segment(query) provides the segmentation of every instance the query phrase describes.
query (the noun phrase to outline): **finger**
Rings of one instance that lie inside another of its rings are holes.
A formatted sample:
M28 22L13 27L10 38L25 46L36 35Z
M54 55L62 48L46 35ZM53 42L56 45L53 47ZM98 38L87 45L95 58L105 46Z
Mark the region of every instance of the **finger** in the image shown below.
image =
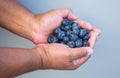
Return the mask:
M71 54L70 59L73 60L81 58L85 56L90 52L91 54L92 50L90 47L83 47L79 48L71 49L70 54Z
M77 22L81 27L86 29L91 30L93 29L92 25L82 20L76 19L75 22Z
M102 31L96 28L93 28L93 31L98 33L98 36L100 36L101 32Z
M64 18L68 18L66 19L74 20L78 18L74 15L74 14L72 10L69 8L63 8L58 10L61 12L58 12L62 14L60 15Z
M74 14L72 10L68 13L68 17L67 18L74 21L74 20L78 19L77 18Z
M89 59L93 52L92 48L91 51L92 52L87 53L87 55L83 57L73 61L72 62L71 66L68 67L68 69L73 70L79 67L83 64Z
M88 41L90 43L90 47L93 48L94 48L95 43L97 39L101 32L100 30L94 29L92 29L94 30L90 32L90 37Z
M65 9L61 9L61 14L63 15L60 15L64 18L67 18L76 22L79 24L80 24L81 27L86 29L91 30L93 29L92 25L84 21L77 19L77 18L74 14L72 10L68 8L63 8Z

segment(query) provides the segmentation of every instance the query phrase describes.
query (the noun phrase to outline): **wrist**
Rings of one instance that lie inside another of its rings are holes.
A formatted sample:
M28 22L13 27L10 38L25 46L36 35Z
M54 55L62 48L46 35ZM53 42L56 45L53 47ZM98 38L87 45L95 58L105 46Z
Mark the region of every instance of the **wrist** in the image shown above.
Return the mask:
M38 68L39 69L43 69L44 68L43 63L44 59L45 59L44 55L45 51L43 47L39 46L41 47L37 46L31 49L31 51L35 54L36 60L35 59L36 63L36 64Z
M43 23L44 25L44 21L42 19L41 21L42 15L43 14L38 14L40 15L34 15L34 16L31 26L32 24L33 29L34 29L31 36L32 36L32 40L30 40L36 44L46 43L47 36L46 38L47 35L44 33L49 31L44 31L44 28L45 30Z

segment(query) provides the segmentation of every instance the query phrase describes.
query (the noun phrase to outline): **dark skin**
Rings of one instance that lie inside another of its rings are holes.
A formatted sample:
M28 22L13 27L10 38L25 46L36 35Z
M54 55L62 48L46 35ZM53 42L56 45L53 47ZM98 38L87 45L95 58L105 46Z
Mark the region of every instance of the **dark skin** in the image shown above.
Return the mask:
M31 12L15 0L0 0L0 25L1 27L10 31L20 36L28 39L37 45L33 48L16 48L0 47L0 77L3 78L11 78L22 74L28 72L35 70L42 69L48 69L67 70L73 70L79 67L88 60L91 55L93 52L93 48L95 43L97 39L100 34L100 30L92 27L90 24L84 21L80 20L73 14L72 10L71 10L67 8L52 10L48 12L41 14L36 15ZM61 44L48 44L47 41L48 36L50 35L55 28L59 27L61 22L64 18L67 18L72 20L80 24L82 27L87 29L90 30L90 40L89 38L90 47L73 48L69 48L68 46ZM58 61L55 60L57 59Z

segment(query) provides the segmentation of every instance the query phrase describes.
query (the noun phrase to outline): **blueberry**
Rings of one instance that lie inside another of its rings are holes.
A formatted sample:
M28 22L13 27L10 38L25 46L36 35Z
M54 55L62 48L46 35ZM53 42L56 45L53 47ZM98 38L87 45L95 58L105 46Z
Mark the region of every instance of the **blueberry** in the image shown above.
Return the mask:
M81 29L79 35L80 37L84 37L87 33L86 29Z
M73 29L80 29L80 25L78 23L74 22L73 21L72 28Z
M71 30L71 25L65 25L67 26L62 26L61 29L65 31Z
M83 43L82 44L82 39L79 39L75 41L76 48L77 47L82 47Z
M88 40L90 36L90 34L86 34L83 38L84 40Z
M59 33L60 31L61 33L61 29L60 28L56 28L54 31L55 34Z
M58 42L58 38L54 36L49 36L48 39L48 43L57 43Z
M72 20L66 19L65 18L62 22L63 27L64 26L73 24L72 23Z
M65 29L65 28L66 27L62 26L60 27L63 32Z
M69 29L66 33L67 36L70 36L72 33L71 29L70 31Z
M78 35L74 34L71 34L69 38L70 38L70 40L74 41L78 39Z
M65 37L65 32L63 31L59 31L61 32L57 33L57 38L59 39L63 39L64 35Z
M53 37L51 36L49 36L47 40L49 44L50 42L51 44L52 40L51 38Z
M68 41L67 45L71 48L74 48L75 46L75 42L73 41Z
M69 41L69 37L65 36L64 38L63 36L63 41L65 42Z
M90 32L90 30L86 29L87 34L91 33Z
M83 41L83 46L86 47L90 46L89 45L89 42L86 40Z
M58 43L65 44L72 48L76 48L77 46L77 48L81 47L85 47L89 46L88 40L90 36L89 32L90 34L90 31L89 30L81 28L79 24L75 22L73 22L73 21L68 19L64 19L61 23L61 27L56 28L54 31L54 36L49 36L48 39L48 43Z
M80 29L73 29L72 32L77 35L79 35L80 31Z

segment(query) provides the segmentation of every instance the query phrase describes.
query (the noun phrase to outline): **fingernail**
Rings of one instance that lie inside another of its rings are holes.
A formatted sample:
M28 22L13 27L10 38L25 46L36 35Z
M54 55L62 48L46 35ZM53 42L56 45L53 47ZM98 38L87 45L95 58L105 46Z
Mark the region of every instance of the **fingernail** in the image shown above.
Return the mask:
M86 47L86 52L92 54L93 54L93 49L89 47Z

